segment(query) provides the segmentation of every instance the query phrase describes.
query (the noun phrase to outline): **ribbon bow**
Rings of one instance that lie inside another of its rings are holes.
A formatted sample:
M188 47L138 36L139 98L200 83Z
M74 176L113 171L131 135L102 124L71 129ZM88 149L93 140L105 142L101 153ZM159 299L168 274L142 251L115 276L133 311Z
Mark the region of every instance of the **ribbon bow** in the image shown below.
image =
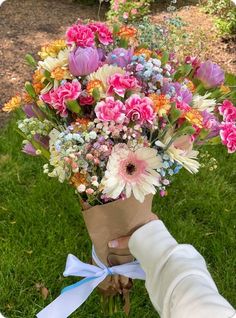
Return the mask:
M37 318L65 318L67 317L83 304L95 288L109 275L120 275L128 277L128 278L145 280L145 272L142 270L138 261L136 261L120 265L109 267L105 266L98 258L93 247L92 252L92 256L97 266L81 262L78 258L71 254L68 255L65 270L63 274L65 277L72 276L86 277L78 282L63 289L61 295L45 308L37 314Z

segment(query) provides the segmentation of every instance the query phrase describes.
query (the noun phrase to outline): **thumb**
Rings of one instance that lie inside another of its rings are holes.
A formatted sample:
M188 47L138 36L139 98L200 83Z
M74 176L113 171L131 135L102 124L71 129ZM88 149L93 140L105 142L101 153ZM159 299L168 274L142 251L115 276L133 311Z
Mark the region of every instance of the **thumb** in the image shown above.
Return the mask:
M128 248L128 244L130 237L131 236L126 236L124 237L123 237L110 241L108 244L109 247L112 248L124 249Z

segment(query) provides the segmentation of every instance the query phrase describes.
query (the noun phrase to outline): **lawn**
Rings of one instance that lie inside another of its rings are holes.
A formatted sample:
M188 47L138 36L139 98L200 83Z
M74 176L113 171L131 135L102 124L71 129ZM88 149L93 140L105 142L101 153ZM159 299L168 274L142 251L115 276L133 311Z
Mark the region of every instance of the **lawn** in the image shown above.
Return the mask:
M0 226L0 310L9 318L31 318L57 296L62 288L76 281L72 278L63 278L62 274L67 254L71 253L86 261L90 258L91 245L80 212L80 207L73 190L67 185L59 184L56 180L50 179L42 173L42 159L29 157L20 152L20 138L14 131L14 120L0 132ZM236 285L235 277L236 259L235 247L236 243L235 231L236 219L236 184L235 155L229 155L222 146L208 150L218 161L219 168L212 172L203 168L199 174L195 176L183 171L178 175L169 191L169 195L165 198L155 197L153 209L162 219L179 242L193 244L204 256L221 293L236 307L235 295ZM143 282L136 282L132 294L132 305L131 318L157 317L145 290ZM99 297L95 291L88 300L72 317L103 317L99 310ZM37 289L37 284L41 284L49 289L50 293L45 301ZM123 317L123 313L118 313L113 317Z

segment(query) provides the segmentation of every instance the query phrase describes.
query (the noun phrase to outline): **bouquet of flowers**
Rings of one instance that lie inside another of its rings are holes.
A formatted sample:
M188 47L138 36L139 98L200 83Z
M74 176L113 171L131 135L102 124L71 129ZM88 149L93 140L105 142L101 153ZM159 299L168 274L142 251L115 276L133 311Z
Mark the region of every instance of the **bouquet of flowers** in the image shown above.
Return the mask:
M73 186L82 204L84 218L91 238L94 245L93 258L96 264L100 264L102 278L96 274L91 279L91 274L95 269L94 264L84 275L86 270L76 271L75 266L81 266L81 262L71 256L65 275L86 276L94 289L99 283L104 295L113 296L120 292L126 298L126 311L128 311L128 293L132 284L130 278L142 277L141 273L134 275L126 273L122 264L127 263L131 266L137 266L128 251L119 252L108 248L108 241L117 237L130 234L150 217L152 196L158 192L162 196L167 195L167 188L176 174L183 168L192 173L197 173L200 167L198 156L200 147L206 144L224 143L230 153L236 152L236 108L233 104L236 99L236 79L232 74L227 74L216 64L208 60L204 62L195 57L187 57L183 63L178 62L173 54L149 48L140 40L138 30L131 26L115 25L112 30L105 23L79 21L67 30L65 40L57 40L43 47L39 53L40 59L37 63L31 55L26 56L28 62L35 69L32 82L26 82L22 95L17 95L4 105L3 112L17 111L20 117L17 123L17 129L23 138L23 152L34 156L42 155L47 161L42 170L50 177L56 178L61 182L67 182ZM84 302L90 293L77 283L74 287L59 296L67 299L60 308L60 313L55 317L66 317ZM52 313L55 308L50 306L51 313L42 311L38 317L52 317ZM120 275L119 288L112 278L114 273ZM74 293L77 289L82 290L82 298L79 302Z

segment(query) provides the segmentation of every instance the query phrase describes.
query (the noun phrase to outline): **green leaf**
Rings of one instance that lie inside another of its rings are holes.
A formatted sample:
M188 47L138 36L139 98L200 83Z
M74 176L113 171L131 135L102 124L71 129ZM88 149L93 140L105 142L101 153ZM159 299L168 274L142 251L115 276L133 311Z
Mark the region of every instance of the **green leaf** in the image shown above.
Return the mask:
M225 85L230 86L234 86L236 89L236 76L234 74L226 73L225 76Z
M214 145L221 144L221 141L220 136L217 136L211 139L209 139L209 142L208 140L207 145Z
M37 95L34 88L30 82L26 82L25 85L25 89L30 96L31 97L34 99L38 96Z
M174 106L171 108L170 115L170 121L172 124L178 120L181 115L181 111L179 110Z
M119 42L120 42L119 45L122 49L123 48L127 49L128 47L128 40L124 38L121 38Z
M186 77L192 70L192 66L189 64L185 64L181 66L180 66L176 73L174 75L174 79L177 80L181 77Z
M205 129L202 129L199 136L200 139L203 140L209 135L209 130Z
M92 94L93 97L95 101L99 101L101 96L100 97L100 92L98 88L94 88Z
M169 53L168 52L164 52L162 58L161 59L162 65L164 65L168 62L169 58Z
M113 35L117 34L120 30L120 28L118 24L114 24L113 29Z
M38 65L37 64L35 60L32 55L28 54L26 54L25 59L28 64L34 68Z
M70 100L72 101L67 101L67 108L71 111L78 114L81 114L82 110L80 106L76 100Z

